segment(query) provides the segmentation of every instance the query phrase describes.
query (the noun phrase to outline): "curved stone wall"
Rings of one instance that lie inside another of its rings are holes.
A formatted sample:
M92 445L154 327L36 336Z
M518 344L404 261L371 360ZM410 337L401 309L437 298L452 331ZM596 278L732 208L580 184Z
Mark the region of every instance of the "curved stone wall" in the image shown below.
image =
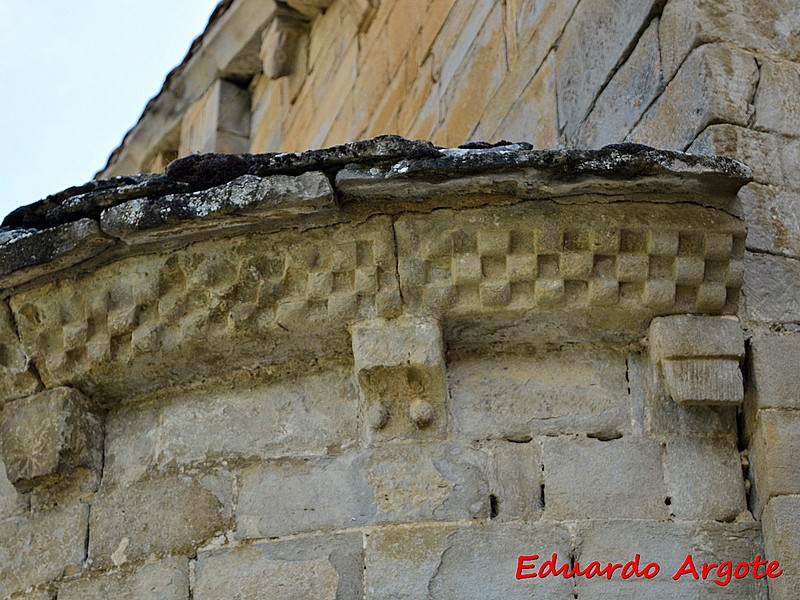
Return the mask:
M1 250L29 262L5 273L7 302L2 326L3 460L11 484L1 486L0 596L78 598L123 597L418 598L495 597L500 598L697 597L766 598L766 580L749 577L721 586L711 579L671 578L689 553L698 562L751 561L764 553L761 529L748 510L736 418L742 399L743 334L737 318L746 229L734 196L749 174L741 164L629 146L586 152L536 152L522 145L449 150L387 138L315 153L226 159L192 157L163 176L88 190L18 212L19 222L60 221L55 227L12 232ZM526 572L519 556L553 556L562 564L624 563L638 556L662 569L656 578L518 577ZM45 247L48 261L19 249ZM78 224L92 236L71 236ZM216 180L203 179L212 161Z

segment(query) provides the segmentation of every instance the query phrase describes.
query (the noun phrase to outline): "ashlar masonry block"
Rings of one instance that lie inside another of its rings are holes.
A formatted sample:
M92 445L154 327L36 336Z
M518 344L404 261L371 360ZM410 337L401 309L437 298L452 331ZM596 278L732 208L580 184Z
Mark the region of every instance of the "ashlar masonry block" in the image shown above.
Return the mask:
M6 404L0 429L0 444L8 478L20 492L27 492L37 486L62 480L69 477L75 470L81 467L96 471L100 469L102 458L103 424L95 404L76 390L64 386L46 391Z
M250 121L250 97L248 92L229 81L218 79L210 87L184 115L181 126L179 156L185 156L194 152L211 152L230 153L245 152L249 150Z
M683 404L708 405L739 405L743 399L743 382L739 364L744 356L744 342L739 320L731 317L676 315L653 319L650 328L650 342L651 360L658 368L667 392L676 402Z
M389 439L395 437L418 437L443 436L446 432L446 393L444 346L441 328L435 320L411 317L404 317L392 321L378 320L363 322L354 327L352 339L356 376L362 392L368 425L373 439Z

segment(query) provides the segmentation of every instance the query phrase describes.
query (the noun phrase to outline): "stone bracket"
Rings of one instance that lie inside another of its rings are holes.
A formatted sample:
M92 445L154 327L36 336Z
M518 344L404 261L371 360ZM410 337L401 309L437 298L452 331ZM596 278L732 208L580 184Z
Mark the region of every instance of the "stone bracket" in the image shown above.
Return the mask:
M675 315L653 319L649 329L650 358L669 396L679 404L702 405L739 405L743 400L743 380L739 365L744 356L744 342L740 323L736 317L722 316Z
M308 35L309 26L307 21L298 13L288 10L277 13L269 26L263 33L261 50L262 66L264 73L271 79L275 80L289 75L296 71L300 60L305 60L303 46L304 40Z
M59 387L6 403L3 410L3 418L0 424L0 448L8 479L21 494L36 487L68 479L79 468L86 468L99 474L102 462L103 440L103 424L99 409L93 402L78 391L67 387Z
M377 319L360 323L353 328L352 342L356 377L362 393L366 418L372 439L387 439L395 437L443 437L446 432L446 392L444 346L440 324L430 318L402 317L391 321Z

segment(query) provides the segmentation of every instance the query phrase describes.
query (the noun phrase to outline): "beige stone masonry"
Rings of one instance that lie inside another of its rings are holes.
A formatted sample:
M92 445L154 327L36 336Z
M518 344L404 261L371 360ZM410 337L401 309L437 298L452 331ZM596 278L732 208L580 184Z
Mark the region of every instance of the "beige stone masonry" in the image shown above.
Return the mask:
M99 471L102 459L102 446L103 442L102 419L96 406L79 392L69 388L55 388L7 403L3 411L3 418L0 424L0 444L8 478L20 492L28 491L35 486L57 482L71 476L74 470L81 467L93 471Z
M393 321L361 322L353 328L353 350L356 374L365 402L366 419L373 436L382 439L397 437L408 438L445 434L447 427L444 345L440 325L432 320L406 318Z
M742 376L739 365L744 356L744 341L738 319L721 317L681 316L655 318L650 327L650 359L658 366L666 388L673 400L685 404L708 405L721 404L736 405L742 402L744 394Z
M246 152L249 148L250 123L249 112L250 97L246 90L229 81L217 79L203 95L187 111L182 121L180 138L179 157L194 153L216 152L225 153Z

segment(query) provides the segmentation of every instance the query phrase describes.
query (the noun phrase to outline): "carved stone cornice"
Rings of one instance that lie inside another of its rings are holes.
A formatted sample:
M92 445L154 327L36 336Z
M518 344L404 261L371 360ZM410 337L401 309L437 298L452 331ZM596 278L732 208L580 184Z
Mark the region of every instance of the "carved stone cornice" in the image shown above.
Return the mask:
M115 201L100 214L99 229L112 243L89 260L79 242L65 247L58 261L33 263L6 274L6 284L27 283L7 291L16 331L9 327L4 344L31 358L45 388L70 385L108 402L174 383L260 364L306 359L327 354L351 354L351 327L368 320L419 316L441 324L444 344L517 343L540 344L603 340L635 341L645 336L652 318L674 314L726 315L736 313L743 268L745 223L736 213L735 192L747 179L747 169L733 161L713 160L637 147L612 148L593 152L566 151L536 152L521 145L475 150L439 150L427 144L384 138L329 150L298 154L215 158L214 186L205 185L201 157L181 177L189 192ZM46 230L25 232L22 240L50 234ZM234 165L226 183L224 167ZM348 174L360 172L358 186Z

